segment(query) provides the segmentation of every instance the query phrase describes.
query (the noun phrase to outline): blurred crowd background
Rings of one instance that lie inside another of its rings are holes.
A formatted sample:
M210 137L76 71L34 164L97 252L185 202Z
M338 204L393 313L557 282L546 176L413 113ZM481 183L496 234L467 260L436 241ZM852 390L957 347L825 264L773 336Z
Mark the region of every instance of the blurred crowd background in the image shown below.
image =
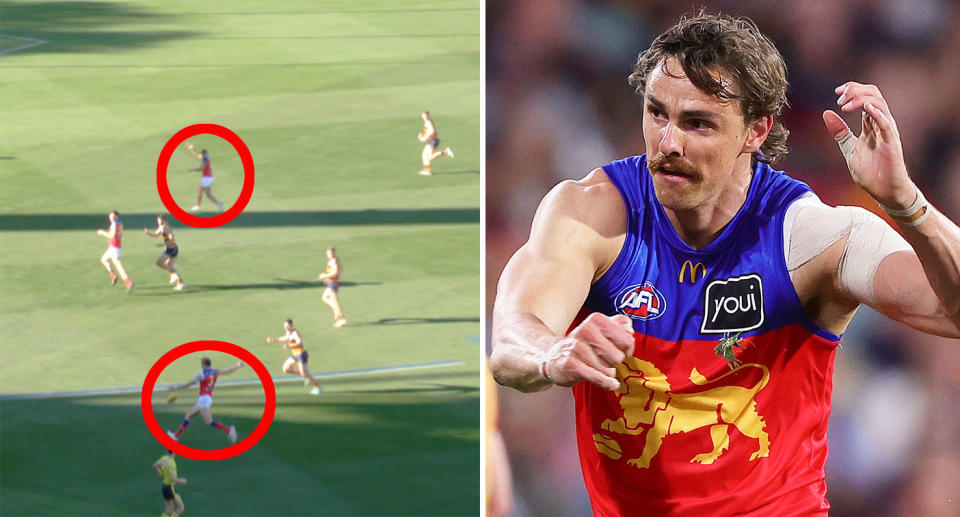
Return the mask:
M597 166L644 151L641 127L642 105L626 81L638 53L647 47L656 35L699 8L753 19L784 55L788 66L790 106L782 118L790 132L788 157L777 167L810 184L827 204L859 205L879 213L876 203L852 183L841 154L822 124L821 111L836 108L834 88L849 80L878 84L898 124L909 170L930 201L955 222L960 221L960 6L953 0L803 0L686 2L607 0L487 0L486 5L486 152L486 302L489 314L501 269L514 251L526 240L534 212L541 197L560 180L581 177ZM960 341L927 336L861 308L837 353L827 472L831 516L959 516L960 503ZM514 501L511 517L591 515L576 454L572 397L568 389L553 388L533 395L499 388L501 426L513 473ZM860 122L858 115L844 117L858 135Z

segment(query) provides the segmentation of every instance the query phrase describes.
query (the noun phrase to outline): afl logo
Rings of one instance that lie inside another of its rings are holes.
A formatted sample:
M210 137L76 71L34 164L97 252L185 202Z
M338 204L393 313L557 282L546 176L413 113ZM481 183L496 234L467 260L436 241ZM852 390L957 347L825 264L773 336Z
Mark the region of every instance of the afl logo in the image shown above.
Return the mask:
M646 320L654 319L662 315L666 308L666 302L663 296L654 286L651 282L645 281L642 285L638 284L626 288L617 296L616 303L618 312L625 314L635 319Z

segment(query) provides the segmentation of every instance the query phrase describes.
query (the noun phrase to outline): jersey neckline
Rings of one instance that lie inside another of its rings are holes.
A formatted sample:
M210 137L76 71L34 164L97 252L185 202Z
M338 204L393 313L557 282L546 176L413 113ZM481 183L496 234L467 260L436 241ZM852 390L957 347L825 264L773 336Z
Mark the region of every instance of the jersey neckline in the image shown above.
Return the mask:
M734 217L729 221L718 236L703 248L695 249L681 238L666 213L654 190L656 217L660 227L660 232L670 246L683 253L698 256L707 256L712 255L725 246L737 233L740 221L747 216L750 207L754 206L758 189L758 185L764 172L762 162L757 162L752 169L751 179L746 198ZM642 162L642 169L649 179L651 189L653 189L652 177L647 165L646 158Z

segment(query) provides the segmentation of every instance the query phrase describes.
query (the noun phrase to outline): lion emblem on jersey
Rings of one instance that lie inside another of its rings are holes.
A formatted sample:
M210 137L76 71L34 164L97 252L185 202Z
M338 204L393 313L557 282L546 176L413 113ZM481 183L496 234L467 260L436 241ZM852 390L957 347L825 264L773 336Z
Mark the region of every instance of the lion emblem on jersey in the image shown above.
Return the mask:
M717 386L693 393L674 393L665 375L654 364L631 356L616 368L622 386L616 391L624 416L603 421L601 426L604 431L626 435L646 434L641 457L628 459L627 463L638 468L649 468L652 458L656 456L665 436L678 433L687 433L703 428L709 428L713 446L711 451L695 455L690 461L710 465L729 448L729 426L735 426L742 435L756 440L758 449L748 458L752 461L769 455L770 442L763 417L758 413L754 397L769 381L769 370L765 365L751 363L745 364L710 381L694 368L688 378L697 386L710 386L744 368L759 368L762 372L762 378L751 387L734 386ZM594 437L598 451L614 460L622 458L622 449L613 437L597 432Z

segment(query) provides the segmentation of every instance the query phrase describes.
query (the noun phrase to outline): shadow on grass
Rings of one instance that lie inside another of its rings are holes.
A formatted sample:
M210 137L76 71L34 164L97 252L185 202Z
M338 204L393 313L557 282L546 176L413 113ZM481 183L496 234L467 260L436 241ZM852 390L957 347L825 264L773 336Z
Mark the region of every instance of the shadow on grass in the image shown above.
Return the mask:
M34 2L3 1L3 33L11 35L42 39L48 43L19 50L8 55L48 53L74 53L120 51L159 45L173 40L202 36L201 32L177 30L133 30L119 31L112 28L119 25L168 23L173 24L183 24L182 16L178 13L163 12L141 7L134 3L80 1Z
M458 171L432 172L434 176L456 175L459 174L470 174L479 175L481 171L477 170L460 170Z
M362 321L349 324L354 327L359 326L390 325L415 325L420 324L473 322L477 323L481 322L479 317L468 318L430 318L408 317L398 317L396 318L382 318L376 321Z
M280 394L276 416L263 439L242 455L222 461L197 461L178 456L178 474L190 482L177 488L192 515L382 515L385 507L391 515L475 515L479 494L479 398L476 391L442 392L419 390L376 391L339 394L334 401L322 396ZM0 475L3 487L4 515L63 515L66 507L72 515L141 515L162 509L159 480L149 466L165 451L145 427L136 395L4 402L0 409L3 440ZM228 425L235 425L242 439L258 425L263 399L226 389L218 397L229 404L214 405L214 417ZM228 445L223 433L204 425L198 416L180 439L187 445L201 449L217 449ZM182 409L161 404L154 407L161 427L171 428L182 418ZM89 480L95 480L100 487L90 491Z
M279 290L313 288L325 287L321 281L304 281L273 278L278 282L266 283L228 284L195 284L189 283L183 291L175 291L168 285L161 285L137 286L135 292L148 296L164 296L175 295L179 296L212 291L226 291L252 289L275 289ZM382 282L360 282L342 281L339 286L346 287L369 285L382 285Z
M419 387L388 389L364 390L355 390L339 391L329 394L330 395L368 393L379 393L383 394L396 393L418 393L441 392L454 392L467 394L478 393L480 388L475 387L451 385L439 384L434 384L430 387Z
M273 211L245 212L224 227L231 228L246 228L312 226L398 225L413 224L461 224L468 223L479 224L480 216L478 208L429 208L423 209L348 210L332 211ZM104 228L109 225L106 213L64 213L60 214L0 214L0 231L54 231ZM127 230L156 226L156 212L146 213L121 213L121 218ZM173 227L186 227L178 222Z

